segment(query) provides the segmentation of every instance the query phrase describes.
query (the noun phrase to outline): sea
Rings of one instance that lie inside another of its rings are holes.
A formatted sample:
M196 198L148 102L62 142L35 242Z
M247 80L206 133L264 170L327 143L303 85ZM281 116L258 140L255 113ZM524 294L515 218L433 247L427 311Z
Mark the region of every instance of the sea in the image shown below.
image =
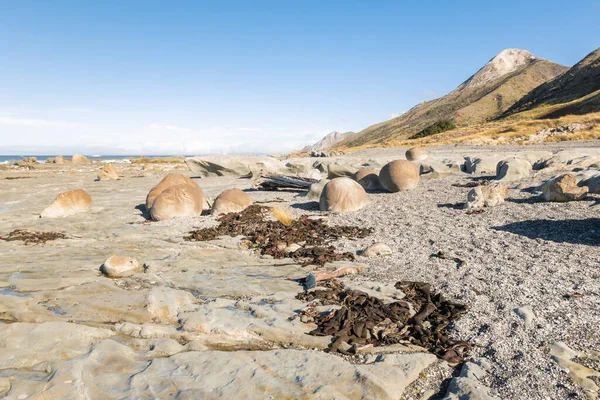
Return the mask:
M127 162L129 159L141 157L141 155L86 155L90 160L95 161ZM37 161L41 163L45 162L49 158L57 156L55 155L0 155L0 164L7 164L11 161L15 161L20 160L27 157L36 157ZM156 158L171 157L175 155L155 155L151 156L144 156L150 158ZM64 155L64 159L70 159L71 156Z

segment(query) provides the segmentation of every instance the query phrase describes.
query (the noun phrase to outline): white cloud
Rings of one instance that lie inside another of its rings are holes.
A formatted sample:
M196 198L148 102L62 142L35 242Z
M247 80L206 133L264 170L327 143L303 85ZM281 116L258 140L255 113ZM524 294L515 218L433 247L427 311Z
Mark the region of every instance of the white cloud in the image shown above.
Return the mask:
M154 123L149 125L148 124L148 128L154 130L162 130L178 132L188 132L190 133L195 131L189 128L172 125L166 124L160 124Z
M16 126L36 128L59 127L73 127L79 125L73 123L62 121L41 119L23 118L17 118L4 116L0 116L0 125Z

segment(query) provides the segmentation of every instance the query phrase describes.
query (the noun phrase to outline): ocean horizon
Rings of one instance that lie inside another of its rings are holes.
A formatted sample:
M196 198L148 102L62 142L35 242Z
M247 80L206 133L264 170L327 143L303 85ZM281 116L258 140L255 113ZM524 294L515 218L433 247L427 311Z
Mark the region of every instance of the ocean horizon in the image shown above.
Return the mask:
M187 157L193 155L183 155L179 154L165 155L145 155L132 154L128 155L84 155L91 160L124 160L132 158L137 158L141 157L154 158L170 157L181 156ZM28 157L36 157L37 161L41 163L52 157L56 157L56 155L26 155L0 155L0 164L7 164L12 160L16 161L21 160ZM73 155L62 155L66 159L70 159Z

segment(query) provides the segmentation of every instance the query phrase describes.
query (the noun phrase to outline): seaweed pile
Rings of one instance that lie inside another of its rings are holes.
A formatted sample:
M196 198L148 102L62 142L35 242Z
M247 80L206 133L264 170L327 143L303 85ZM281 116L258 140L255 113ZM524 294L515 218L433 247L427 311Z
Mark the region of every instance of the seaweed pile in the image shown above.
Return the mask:
M463 361L464 352L470 349L468 342L452 340L448 335L448 327L467 310L467 306L445 300L441 294L433 292L430 284L410 281L396 282L395 287L403 291L406 297L400 301L385 303L380 299L357 290L345 289L340 282L326 289L300 293L297 298L304 301L315 301L323 305L338 305L342 307L328 313L313 315L312 320L318 327L309 334L317 336L333 335L336 339L331 345L330 350L346 353L366 345L380 346L400 343L417 345L425 348L439 357L451 363L459 363ZM348 351L342 346L344 342L352 346Z
M344 260L352 261L356 258L352 252L339 253L330 243L343 237L348 238L364 238L373 232L372 228L361 228L353 226L329 226L322 219L312 219L306 215L285 224L278 220L268 220L269 207L253 205L240 212L226 214L217 219L220 223L217 227L206 228L189 232L189 236L183 238L188 241L206 241L213 240L221 236L245 236L248 246L258 250L263 255L270 255L277 259L289 257L299 261L304 265L314 264L322 266L328 262Z
M59 239L65 239L68 237L64 234L59 232L50 232L30 231L19 229L11 232L5 237L0 236L0 240L9 241L24 241L25 244L44 244L48 241Z

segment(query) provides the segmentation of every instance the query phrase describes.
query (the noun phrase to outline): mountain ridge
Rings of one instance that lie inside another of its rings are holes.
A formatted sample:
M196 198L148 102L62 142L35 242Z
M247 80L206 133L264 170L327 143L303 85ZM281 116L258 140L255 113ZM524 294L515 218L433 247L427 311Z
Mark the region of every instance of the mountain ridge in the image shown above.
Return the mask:
M357 134L336 144L335 147L383 144L392 140L408 138L434 123L446 119L451 119L460 127L484 122L496 118L533 89L565 72L568 67L539 58L527 51L519 49L506 49L496 55L474 74L452 91L440 98L420 103L398 117L368 127Z

